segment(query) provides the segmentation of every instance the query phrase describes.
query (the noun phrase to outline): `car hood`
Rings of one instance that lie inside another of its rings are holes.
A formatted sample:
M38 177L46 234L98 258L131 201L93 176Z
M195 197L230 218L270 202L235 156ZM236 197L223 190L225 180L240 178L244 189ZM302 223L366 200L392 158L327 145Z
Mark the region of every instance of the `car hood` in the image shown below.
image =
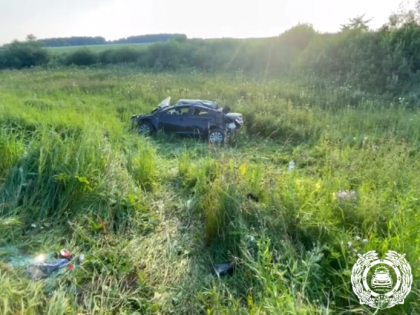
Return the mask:
M132 115L131 117L132 121L141 119L146 117L150 117L153 115L149 114L143 114L141 115Z

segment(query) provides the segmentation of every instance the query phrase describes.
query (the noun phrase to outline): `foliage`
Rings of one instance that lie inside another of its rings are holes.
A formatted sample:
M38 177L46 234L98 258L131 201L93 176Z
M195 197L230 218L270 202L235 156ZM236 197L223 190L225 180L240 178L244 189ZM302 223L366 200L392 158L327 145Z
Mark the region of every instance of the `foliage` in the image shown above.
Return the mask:
M93 52L87 48L82 48L70 53L64 58L66 65L87 66L89 66L97 63L98 61L98 55Z
M95 45L99 45L106 44L106 41L104 37L85 37L87 36L82 37L78 37L72 36L74 37L60 38L56 38L40 39L39 42L45 47L51 47L74 46L80 46Z
M114 44L131 43L147 43L164 42L174 40L182 41L187 39L187 36L184 34L148 34L150 35L145 35L131 36L126 38L122 38L117 40L110 41L108 42Z
M18 69L46 64L49 60L49 55L47 51L41 47L43 46L36 42L33 37L29 36L28 37L27 41L23 42L15 41L1 50L0 51L0 69L9 68L13 68Z
M184 41L188 38L183 34L148 34L150 35L129 36L131 37L107 41L104 37L96 36L97 37L83 36L78 36L66 37L54 38L40 39L37 41L45 47L53 47L76 46L106 45L120 44L147 43L164 42L174 40L180 41Z

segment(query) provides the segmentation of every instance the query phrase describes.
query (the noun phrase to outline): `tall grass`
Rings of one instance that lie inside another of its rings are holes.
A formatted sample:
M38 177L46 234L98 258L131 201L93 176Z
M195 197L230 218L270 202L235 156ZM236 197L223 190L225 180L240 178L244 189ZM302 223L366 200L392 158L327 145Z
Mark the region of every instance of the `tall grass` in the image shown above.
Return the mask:
M389 249L405 254L414 275L413 288L405 303L389 310L388 314L414 314L419 312L418 223L418 155L419 125L418 112L367 94L362 97L354 90L342 89L313 78L271 80L252 77L193 73L146 74L127 67L111 67L102 69L86 69L7 71L0 73L0 265L0 309L2 314L351 314L374 314L375 310L359 304L350 284L351 269L360 254L375 249L382 255ZM129 129L131 114L148 112L166 96L215 100L245 115L245 132L235 147L214 148L203 142L163 136L146 139ZM55 251L64 247L87 256L86 262L81 266L45 281L29 281L22 271L6 264L20 253L28 255ZM235 272L231 277L217 278L212 273L212 264L235 263ZM343 190L356 190L357 199L346 203L336 198L336 193ZM291 160L296 160L296 169L289 174L287 166Z

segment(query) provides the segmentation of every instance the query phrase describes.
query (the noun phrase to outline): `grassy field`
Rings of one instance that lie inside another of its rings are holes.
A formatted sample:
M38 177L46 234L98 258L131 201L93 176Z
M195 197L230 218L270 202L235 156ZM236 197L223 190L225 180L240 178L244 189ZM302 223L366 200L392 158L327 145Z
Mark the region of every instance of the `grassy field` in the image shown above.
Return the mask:
M83 48L87 48L97 53L111 49L117 49L121 48L126 47L137 49L141 49L151 44L149 43L140 43L138 44L112 44L98 45L76 46L51 47L46 47L46 49L50 52L54 54L57 54L73 52L76 50Z
M351 271L359 253L375 250L382 255L389 250L405 253L414 275L412 290L404 303L379 314L420 314L419 187L419 112L404 109L404 99L395 105L381 98L312 78L282 79L247 78L242 75L215 75L195 73L148 74L131 67L119 66L99 69L0 71L0 311L2 315L73 314L378 314L376 310L360 304L351 287ZM177 98L201 98L215 100L244 114L246 129L236 146L217 148L202 142L159 135L155 138L144 138L130 130L130 115L149 111L167 96ZM63 248L86 255L85 264L48 281L30 281L23 272L6 265L16 249L31 256ZM220 279L211 274L212 264L235 262L234 275ZM356 190L357 200L345 202L337 199L336 193L343 190ZM288 163L296 160L296 170L288 173ZM248 193L258 196L258 202L247 198Z

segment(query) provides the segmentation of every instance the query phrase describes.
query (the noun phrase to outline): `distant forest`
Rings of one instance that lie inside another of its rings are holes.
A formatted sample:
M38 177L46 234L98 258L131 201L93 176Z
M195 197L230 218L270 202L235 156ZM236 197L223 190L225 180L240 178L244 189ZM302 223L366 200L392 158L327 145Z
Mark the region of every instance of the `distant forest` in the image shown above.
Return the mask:
M36 40L40 43L45 47L52 47L75 46L81 46L115 44L125 44L165 42L173 40L186 40L187 36L184 34L152 34L148 35L144 35L132 36L111 41L107 41L104 37L72 37L54 38L42 39Z

